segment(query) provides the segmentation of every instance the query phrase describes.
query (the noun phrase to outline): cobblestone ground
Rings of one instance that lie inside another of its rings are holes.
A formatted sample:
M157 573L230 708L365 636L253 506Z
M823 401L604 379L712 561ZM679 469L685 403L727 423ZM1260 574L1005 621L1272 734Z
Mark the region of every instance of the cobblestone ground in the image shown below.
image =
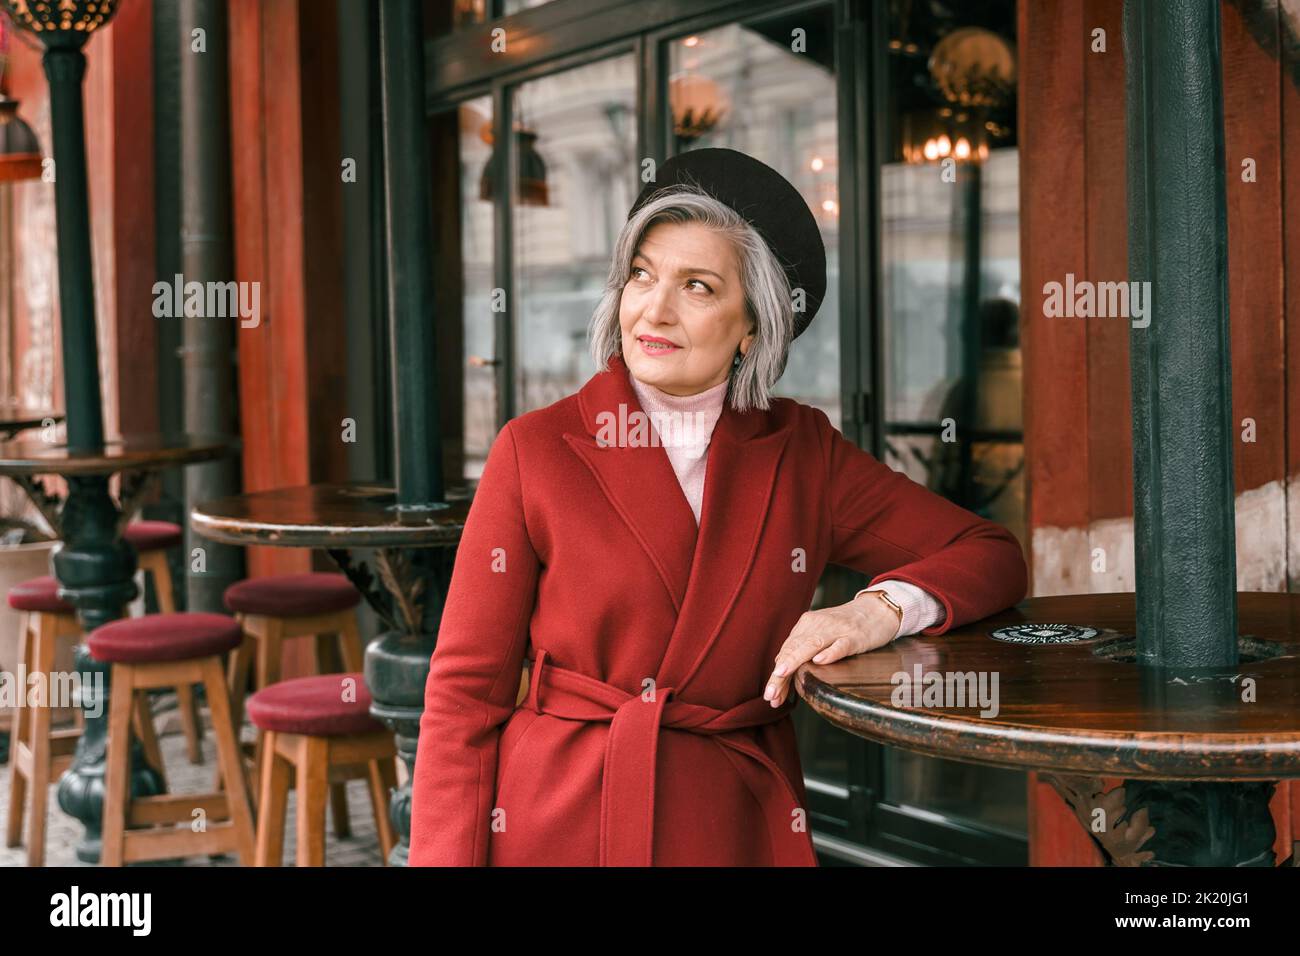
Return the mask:
M216 765L216 755L208 710L202 710L207 731L203 740L204 763L195 766L189 762L173 694L154 697L153 709L170 793L201 792L211 788ZM327 811L326 866L379 866L382 862L367 788L364 780L352 780L347 785L351 837L338 839L334 833L332 810ZM50 866L86 866L74 854L82 831L81 824L58 808L55 785L49 792L45 865ZM294 829L296 794L292 789L289 794L283 863L293 866L296 840ZM136 865L237 866L234 856L214 858L200 856L180 860ZM0 867L26 866L26 846L11 848L0 845ZM0 765L0 820L7 821L11 764ZM245 741L254 739L252 724L245 723L242 734Z

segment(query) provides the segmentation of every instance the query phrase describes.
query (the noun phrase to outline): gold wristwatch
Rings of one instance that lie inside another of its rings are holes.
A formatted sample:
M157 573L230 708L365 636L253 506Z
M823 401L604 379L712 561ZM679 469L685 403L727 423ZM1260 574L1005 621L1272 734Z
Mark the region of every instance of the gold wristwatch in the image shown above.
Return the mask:
M904 613L900 605L895 602L883 589L877 588L864 588L856 594L854 600L863 593L868 592L875 594L889 606L894 612L898 619L898 626L894 636L897 637L902 625Z

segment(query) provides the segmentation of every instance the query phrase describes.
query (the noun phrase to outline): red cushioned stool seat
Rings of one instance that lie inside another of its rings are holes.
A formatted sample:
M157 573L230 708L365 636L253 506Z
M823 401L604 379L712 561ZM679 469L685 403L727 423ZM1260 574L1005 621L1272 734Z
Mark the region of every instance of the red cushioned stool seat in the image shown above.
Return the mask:
M139 552L145 552L168 549L181 543L183 538L182 529L179 525L170 522L151 520L142 520L128 524L122 536Z
M57 593L59 585L57 579L52 576L42 576L21 582L11 587L8 593L8 605L15 610L42 613L54 613L71 614L76 612L74 606L58 598Z
M225 615L200 612L181 612L170 614L154 614L114 621L95 629L87 636L87 644L93 658L100 661L118 663L148 663L185 660L222 654L239 646L243 637L239 622Z
M225 606L230 612L277 617L294 617L330 613L354 608L360 601L361 595L344 575L336 573L302 573L253 578L241 581L227 588L224 595Z
M383 729L383 725L370 715L371 697L360 672L318 675L292 679L273 684L253 694L247 701L248 717L259 730L315 736L339 736L374 732ZM349 679L355 683L345 684Z

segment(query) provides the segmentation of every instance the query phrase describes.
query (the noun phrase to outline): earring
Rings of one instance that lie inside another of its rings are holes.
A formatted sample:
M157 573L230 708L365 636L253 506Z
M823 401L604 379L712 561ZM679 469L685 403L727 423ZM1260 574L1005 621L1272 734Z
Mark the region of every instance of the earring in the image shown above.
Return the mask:
M733 359L733 369L738 368L742 361L743 355L739 349Z

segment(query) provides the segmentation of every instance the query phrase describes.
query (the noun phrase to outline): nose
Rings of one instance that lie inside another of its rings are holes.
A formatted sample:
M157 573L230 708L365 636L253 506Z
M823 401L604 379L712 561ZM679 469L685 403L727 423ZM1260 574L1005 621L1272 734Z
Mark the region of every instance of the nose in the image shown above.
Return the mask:
M642 301L642 318L655 325L666 324L677 324L675 291L671 283L660 280L645 296Z

